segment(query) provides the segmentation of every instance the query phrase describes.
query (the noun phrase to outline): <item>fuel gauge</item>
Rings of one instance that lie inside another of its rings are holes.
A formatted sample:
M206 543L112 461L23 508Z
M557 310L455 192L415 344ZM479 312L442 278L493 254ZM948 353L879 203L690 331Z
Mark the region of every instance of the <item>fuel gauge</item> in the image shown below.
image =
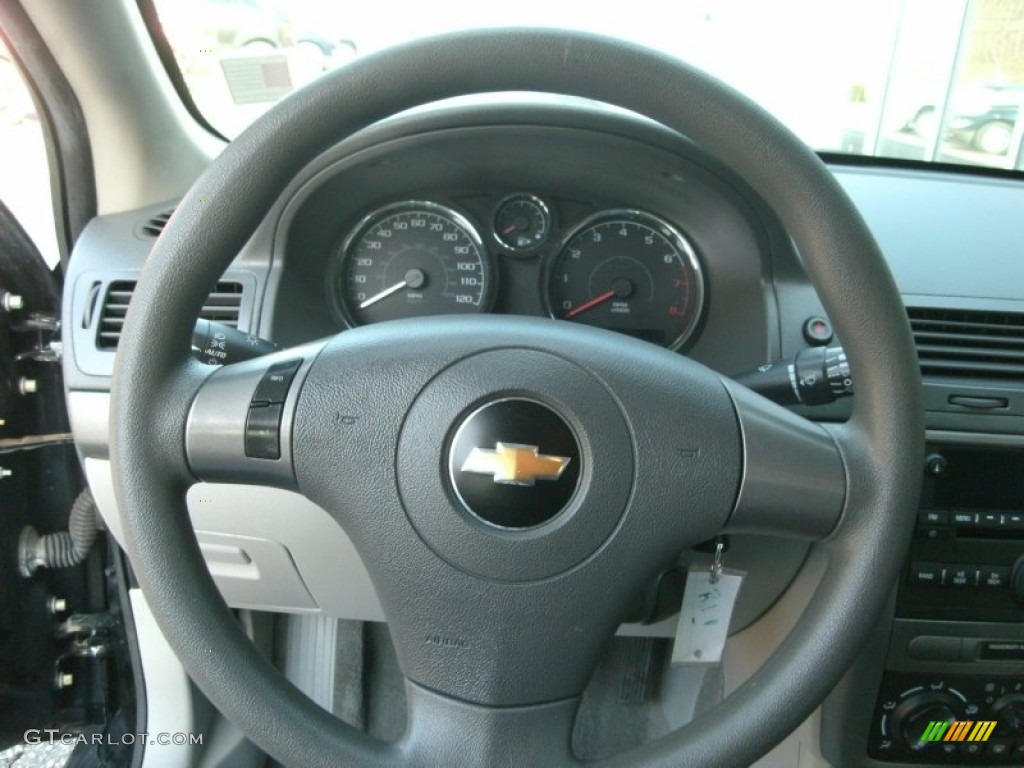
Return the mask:
M546 241L551 231L551 215L545 203L536 196L527 194L515 194L504 199L497 207L494 218L494 234L497 241L509 251L515 253L521 253L535 249Z

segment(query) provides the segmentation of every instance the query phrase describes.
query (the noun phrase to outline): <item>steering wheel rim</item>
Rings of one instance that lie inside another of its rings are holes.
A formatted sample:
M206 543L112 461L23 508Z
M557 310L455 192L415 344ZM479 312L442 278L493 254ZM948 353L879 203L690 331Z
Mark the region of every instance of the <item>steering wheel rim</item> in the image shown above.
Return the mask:
M122 332L112 389L111 458L127 548L140 583L165 636L203 692L266 751L287 764L374 765L431 761L444 755L457 764L492 760L526 732L555 756L561 736L543 723L571 721L572 702L524 706L498 724L487 709L445 701L446 718L458 706L466 710L461 726L471 723L490 736L486 745L461 743L458 736L416 716L439 705L428 690L412 691L418 701L405 742L384 746L322 712L261 658L241 632L205 570L184 504L184 491L194 480L182 438L188 429L189 405L210 372L187 358L192 323L208 291L266 214L283 185L318 155L348 135L400 111L448 97L495 91L543 91L586 97L628 108L681 132L734 169L774 208L793 238L848 354L858 393L850 422L831 430L843 461L847 486L840 525L816 545L829 557L827 575L791 634L753 678L694 723L620 758L632 765L749 763L777 743L821 702L853 658L888 595L912 529L924 432L916 358L902 303L880 252L852 204L816 155L759 107L700 71L646 49L596 36L549 30L512 30L450 34L360 59L281 102L231 144L182 200L143 270Z

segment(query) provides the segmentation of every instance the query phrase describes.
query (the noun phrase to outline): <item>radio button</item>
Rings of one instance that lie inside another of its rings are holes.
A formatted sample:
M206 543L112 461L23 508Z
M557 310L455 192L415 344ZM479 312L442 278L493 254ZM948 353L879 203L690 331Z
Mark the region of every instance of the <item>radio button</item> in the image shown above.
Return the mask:
M1003 515L999 513L989 512L978 514L978 524L983 527L990 528L997 528L1002 527L1002 521Z
M954 565L947 570L947 585L957 588L968 588L978 586L979 569L973 566L959 565Z
M921 525L932 526L945 526L949 524L949 512L946 510L920 510L918 520Z
M916 586L935 587L943 586L943 578L945 574L943 566L931 563L911 563L910 580L911 584Z
M986 588L1004 588L1008 586L1009 575L1010 571L1009 567L999 566L990 566L981 568L979 585Z
M977 523L977 516L975 512L958 511L954 511L951 516L953 524L959 527L974 527Z

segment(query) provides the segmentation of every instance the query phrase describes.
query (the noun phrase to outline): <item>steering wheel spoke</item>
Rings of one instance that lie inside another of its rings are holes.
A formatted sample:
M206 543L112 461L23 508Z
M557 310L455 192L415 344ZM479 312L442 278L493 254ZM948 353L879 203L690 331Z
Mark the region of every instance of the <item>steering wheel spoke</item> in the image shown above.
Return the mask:
M528 706L512 707L483 707L448 697L409 682L406 686L409 719L405 737L398 747L409 765L551 766L572 766L580 764L572 755L571 740L579 699L573 698Z
M296 487L293 459L292 424L301 385L322 345L313 344L226 366L217 370L204 380L194 398L187 418L185 443L189 466L195 477L207 482L259 484L291 489Z
M729 380L724 380L734 403L741 433L743 456L743 470L735 507L726 527L727 531L761 533L819 540L829 535L838 524L845 505L848 485L847 471L835 432L801 417Z

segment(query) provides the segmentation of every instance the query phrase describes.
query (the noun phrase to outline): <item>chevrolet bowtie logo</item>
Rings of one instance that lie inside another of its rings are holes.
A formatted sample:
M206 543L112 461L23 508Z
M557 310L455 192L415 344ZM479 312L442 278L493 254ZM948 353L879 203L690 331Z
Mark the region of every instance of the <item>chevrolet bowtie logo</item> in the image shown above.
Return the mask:
M571 460L567 457L538 454L538 447L520 444L497 442L494 450L474 447L461 467L461 472L492 475L495 483L500 484L524 486L533 486L537 480L558 480Z

